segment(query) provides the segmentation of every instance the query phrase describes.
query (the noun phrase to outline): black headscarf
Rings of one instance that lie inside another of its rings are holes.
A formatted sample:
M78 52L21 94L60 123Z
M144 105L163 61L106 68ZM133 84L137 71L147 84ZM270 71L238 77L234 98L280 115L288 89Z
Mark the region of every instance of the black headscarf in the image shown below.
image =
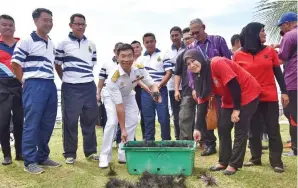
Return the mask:
M257 54L259 52L265 48L266 46L261 43L259 34L260 34L261 29L264 28L265 25L262 24L257 22L251 22L243 28L240 34L240 41L242 48L241 50L245 52L249 53L253 55Z
M199 74L194 74L194 86L198 97L201 98L205 98L210 96L212 87L212 79L211 74L210 61L209 59L205 59L201 52L196 49L191 49L186 51L183 58L186 65L186 61L189 57L190 58L197 60L201 65L201 70Z

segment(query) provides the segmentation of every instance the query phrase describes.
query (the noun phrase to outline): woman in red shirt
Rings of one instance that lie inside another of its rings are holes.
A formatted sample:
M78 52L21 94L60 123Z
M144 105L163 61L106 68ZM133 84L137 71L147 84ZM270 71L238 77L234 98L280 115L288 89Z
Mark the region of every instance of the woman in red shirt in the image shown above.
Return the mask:
M285 107L289 101L284 80L279 63L278 55L273 48L263 45L266 41L266 35L264 31L264 25L256 22L252 22L242 29L240 37L242 48L234 54L233 59L256 79L261 86L260 102L256 114L253 116L250 129L251 135L249 139L251 152L252 156L249 163L245 164L245 166L261 165L262 143L261 144L262 124L259 117L263 116L269 140L269 157L271 166L273 167L275 172L284 172L283 163L281 158L283 147L281 139L279 123L279 109L277 89L275 79L276 78L280 86L282 99L282 103Z
M189 70L194 74L195 82L195 88L199 101L196 126L194 132L194 137L197 142L200 138L200 128L204 126L206 122L205 119L207 113L208 99L212 94L222 96L222 104L218 128L219 140L219 163L209 169L215 171L224 170L224 174L231 175L235 173L237 169L242 167L245 153L249 127L251 118L255 112L259 101L258 97L260 93L260 87L257 81L248 73L236 63L224 57L215 57L210 61L205 59L199 51L195 49L187 51L184 56L184 60L187 65ZM233 126L235 127L234 144L233 149L232 146L231 133Z

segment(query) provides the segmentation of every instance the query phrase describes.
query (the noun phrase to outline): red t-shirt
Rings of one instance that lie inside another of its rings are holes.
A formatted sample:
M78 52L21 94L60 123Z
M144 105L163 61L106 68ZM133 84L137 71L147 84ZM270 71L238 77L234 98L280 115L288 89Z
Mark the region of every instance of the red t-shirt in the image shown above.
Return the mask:
M244 52L240 50L235 53L232 59L236 62L253 76L258 82L261 86L262 90L261 91L260 97L260 101L269 102L274 102L278 101L278 97L277 90L274 73L273 71L273 67L277 66L281 66L279 64L279 60L278 55L273 48L272 48L268 46L267 47L258 53L254 56L249 53Z
M252 77L249 73L242 68L235 62L223 57L214 57L211 61L211 71L213 83L212 88L212 93L216 95L222 96L222 108L233 108L234 106L232 96L231 97L229 86L228 88L227 83L236 77L237 80L240 86L241 92L241 107L249 103L258 97L261 91L261 88L256 79ZM206 101L206 99L199 99L198 102L201 103Z

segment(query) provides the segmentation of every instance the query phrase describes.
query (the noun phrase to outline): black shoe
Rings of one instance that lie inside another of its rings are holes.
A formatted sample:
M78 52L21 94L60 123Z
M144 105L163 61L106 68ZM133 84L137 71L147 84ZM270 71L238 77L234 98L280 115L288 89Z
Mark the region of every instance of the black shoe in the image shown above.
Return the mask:
M209 156L213 154L217 153L216 148L214 147L209 147L205 149L201 154L201 156Z
M279 173L283 173L284 171L284 169L280 167L274 167L274 172Z
M232 171L224 170L223 173L225 175L232 175L236 173L237 171L238 170Z
M245 163L242 165L246 167L257 166L262 166L262 163L260 162L250 162L252 161Z
M208 169L211 171L220 171L226 169L226 167L224 166L222 167L215 165L210 168Z
M2 165L8 165L12 164L12 160L11 157L5 157L3 161L2 160Z
M16 155L15 160L18 161L24 161L23 156L21 155Z

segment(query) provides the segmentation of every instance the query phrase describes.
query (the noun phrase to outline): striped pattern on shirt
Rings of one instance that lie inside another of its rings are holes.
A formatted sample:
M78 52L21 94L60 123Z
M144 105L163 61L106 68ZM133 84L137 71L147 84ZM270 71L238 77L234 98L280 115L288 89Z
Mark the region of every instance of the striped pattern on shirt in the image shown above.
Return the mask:
M51 40L52 39L45 40L38 36L36 32L32 32L30 36L19 41L16 46L11 61L16 63L22 66L23 70L23 80L34 78L50 79L54 79L54 70L53 68L55 56L55 52L54 45Z
M94 81L93 68L97 61L96 46L89 40L84 36L81 40L77 38L71 33L69 33L69 36L64 40L58 44L56 51L55 64L62 65L63 73L62 81L66 83L70 83L74 84L79 83L86 83Z
M145 66L145 68L149 73L150 77L151 76L155 83L158 83L162 81L162 78L166 75L166 71L173 70L173 64L171 63L169 58L165 58L164 54L158 49L156 49L154 53L150 56L146 51L144 55L144 56L139 57L136 62L137 64L141 64Z

